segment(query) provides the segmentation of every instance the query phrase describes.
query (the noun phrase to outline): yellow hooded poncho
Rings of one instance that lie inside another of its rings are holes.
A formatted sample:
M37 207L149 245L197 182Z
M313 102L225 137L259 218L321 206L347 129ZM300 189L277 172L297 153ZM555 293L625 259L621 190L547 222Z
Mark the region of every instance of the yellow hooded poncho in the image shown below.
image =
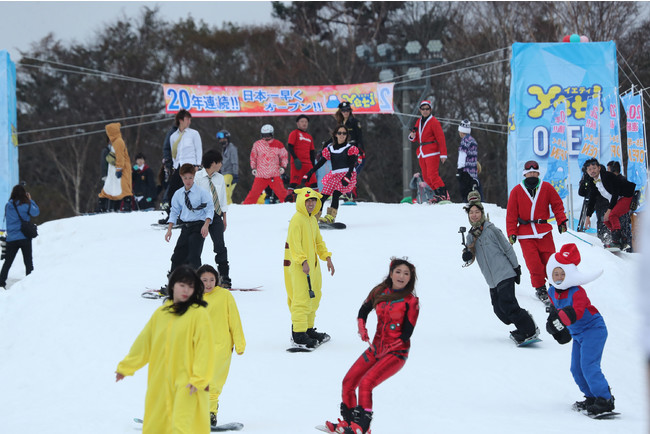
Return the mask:
M167 303L156 310L147 324L133 344L128 354L118 365L116 372L126 376L131 375L148 363L148 383L145 404L143 434L210 433L210 426L208 403L208 393L205 389L212 378L215 362L215 344L212 324L210 320L207 308L196 305L191 306L183 315L176 315L165 308L171 303ZM190 396L189 384L195 386L198 390Z
M328 250L322 238L316 217L322 206L320 200L323 195L310 188L304 188L293 191L296 195L296 212L290 221L285 248L284 265L285 283L294 332L304 332L309 328L314 328L315 315L321 298L322 275L318 259L325 260L332 255ZM307 277L303 271L302 264L307 259L310 269L311 288L315 294L315 298L310 298ZM317 198L317 204L311 215L307 212L305 203L308 198Z

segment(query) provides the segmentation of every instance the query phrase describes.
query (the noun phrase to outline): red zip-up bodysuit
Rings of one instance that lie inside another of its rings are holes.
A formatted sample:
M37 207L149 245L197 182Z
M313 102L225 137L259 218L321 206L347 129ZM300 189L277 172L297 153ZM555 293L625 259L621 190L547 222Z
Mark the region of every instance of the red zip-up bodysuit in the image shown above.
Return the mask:
M343 381L342 396L343 403L349 408L353 408L359 405L366 409L372 409L372 390L378 385L399 371L405 365L410 347L410 339L419 314L419 300L414 294L408 294L403 299L378 303L375 309L377 316L377 327L372 344L357 360L350 368ZM365 320L372 309L372 300L366 299L359 312L358 318ZM382 294L390 293L392 289L386 288ZM359 389L358 404L356 393L357 387Z

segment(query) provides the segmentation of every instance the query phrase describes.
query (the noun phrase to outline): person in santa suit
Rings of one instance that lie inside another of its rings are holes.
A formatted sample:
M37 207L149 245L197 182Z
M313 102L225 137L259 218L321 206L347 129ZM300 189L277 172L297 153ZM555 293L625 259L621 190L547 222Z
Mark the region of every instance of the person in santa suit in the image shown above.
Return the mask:
M567 230L567 221L562 200L552 185L539 179L540 172L539 164L532 160L525 163L523 172L524 180L512 189L509 195L506 218L506 228L509 240L512 245L519 239L524 258L531 277L531 282L538 298L547 305L550 304L545 283L545 267L549 258L556 250L552 235L552 227L548 221L550 217L549 206L552 210L561 235Z
M288 151L291 157L290 172L290 182L288 192L284 202L293 202L295 199L293 191L301 182L304 175L313 167L313 163L316 155L313 138L307 131L309 124L309 119L306 115L302 114L296 118L297 128L291 132L288 138ZM311 175L306 184L310 188L317 190L318 186L315 175Z
M551 256L546 266L546 272L549 282L549 297L553 305L546 326L548 332L553 335L568 329L573 340L570 370L577 385L586 398L582 401L578 401L573 404L573 409L593 415L613 411L615 407L610 387L600 367L604 347L608 334L603 317L591 303L584 288L581 286L594 280L602 274L602 270L596 271L583 271L578 269L581 260L579 251L576 245L572 243L564 245L558 253Z
M441 126L439 122L431 113L432 109L431 102L427 100L423 100L420 104L419 109L422 117L417 120L411 132L408 137L410 141L418 144L417 156L421 171L424 180L433 190L440 200L449 200L449 195L442 179L439 174L439 168L440 162L444 163L447 158L447 153L445 137Z

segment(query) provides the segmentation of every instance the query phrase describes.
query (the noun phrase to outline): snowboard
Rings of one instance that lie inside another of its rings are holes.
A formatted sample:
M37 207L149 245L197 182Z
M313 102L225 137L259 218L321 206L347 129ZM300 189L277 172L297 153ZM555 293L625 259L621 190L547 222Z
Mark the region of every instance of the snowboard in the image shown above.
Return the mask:
M613 412L606 412L594 415L586 414L589 417L593 419L604 420L617 418L620 414L619 412L615 412L611 411Z
M293 347L289 347L291 348L287 348L286 351L292 353L304 353L313 352L317 347L311 348Z
M314 428L320 431L328 433L333 433L326 427L328 426L322 425L318 425Z
M325 230L342 229L346 229L347 226L343 223L337 222L330 223L320 222L319 220L319 228Z
M244 425L242 423L236 422L232 422L234 423L229 423L215 426L211 426L211 432L237 431L242 430ZM143 420L139 418L134 418L134 422L141 424L143 423Z
M537 343L542 342L542 340L536 337L532 338L530 338L525 340L517 345L517 347L523 347L531 345Z
M166 224L152 223L151 226L156 229L161 229L161 230L165 229L165 231L168 227L168 224ZM173 226L172 229L177 229L182 227L183 226L177 224Z
M162 294L160 289L148 289L140 295L147 299L160 299L166 296ZM230 291L251 292L262 291L262 285L258 286L245 288L226 288Z

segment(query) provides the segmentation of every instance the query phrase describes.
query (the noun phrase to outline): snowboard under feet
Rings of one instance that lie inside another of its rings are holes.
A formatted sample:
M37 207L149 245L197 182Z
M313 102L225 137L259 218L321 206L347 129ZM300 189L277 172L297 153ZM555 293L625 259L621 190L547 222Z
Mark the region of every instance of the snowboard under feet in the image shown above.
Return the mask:
M346 229L347 226L343 223L339 222L328 223L322 222L319 221L319 228L324 230L339 229Z
M326 427L328 426L322 425L317 425L316 427L315 425L315 429L320 431L328 433L333 433Z
M594 419L604 420L617 418L620 414L619 412L606 412L598 414L592 415L591 415L587 413L586 415L591 418Z
M518 347L523 347L538 343L543 341L537 337L532 337L534 338L529 338L520 343L517 344Z
M244 426L242 423L236 422L232 422L234 423L229 423L215 426L211 426L211 432L239 431L242 430ZM143 419L137 418L133 418L134 422L141 424L143 423Z

